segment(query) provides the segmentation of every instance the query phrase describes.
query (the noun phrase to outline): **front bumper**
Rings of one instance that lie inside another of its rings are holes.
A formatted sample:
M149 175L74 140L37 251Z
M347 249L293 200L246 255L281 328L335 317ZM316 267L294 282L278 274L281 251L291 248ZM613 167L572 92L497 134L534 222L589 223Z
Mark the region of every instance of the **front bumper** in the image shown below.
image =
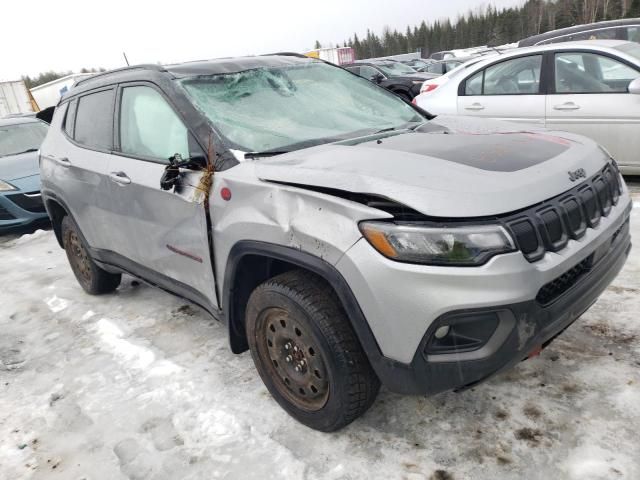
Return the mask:
M528 263L520 252L498 256L482 267L472 268L431 267L398 263L382 258L365 242L359 242L338 262L337 267L350 285L377 343L378 352L367 351L372 364L382 382L392 391L410 394L432 394L473 384L515 364L560 333L594 303L625 263L631 244L628 226L631 200L625 190L618 203L596 229L590 229L581 240L573 240L561 251L547 254L538 262ZM438 354L425 353L427 343L438 327L449 323L447 319L460 314L479 314L494 311L501 321L494 337L481 348L469 352ZM572 285L550 301L541 302L540 291L587 258L595 258L594 262L579 278L571 280Z
M616 276L623 266L631 249L631 245L627 222L623 228L623 232L614 242L609 251L595 266L567 291L548 306L542 306L535 300L476 311L454 312L463 314L483 313L487 311L497 312L506 330L501 342L485 350L480 358L464 360L465 355L473 358L473 352L459 354L428 355L425 351L427 341L433 332L433 328L429 329L409 367L401 374L395 372L388 387L393 390L405 393L415 393L432 394L453 389L458 389L476 384L501 371L506 370L545 346L583 314L598 298ZM434 329L439 322L446 321L446 316L433 323Z
M0 231L8 230L23 227L48 218L47 214L41 199L39 191L24 192L19 190L17 191L4 192L0 194Z

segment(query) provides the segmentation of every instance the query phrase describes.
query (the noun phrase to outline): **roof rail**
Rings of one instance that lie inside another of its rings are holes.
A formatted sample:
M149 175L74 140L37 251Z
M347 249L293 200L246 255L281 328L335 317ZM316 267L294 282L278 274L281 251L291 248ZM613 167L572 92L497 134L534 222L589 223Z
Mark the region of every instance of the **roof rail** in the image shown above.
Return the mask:
M142 69L151 70L162 72L166 71L165 67L161 65L153 64L142 64L138 65L130 66L120 68L98 73L82 79L76 82L74 86L76 86L95 79L102 76L107 76L112 74L130 70Z

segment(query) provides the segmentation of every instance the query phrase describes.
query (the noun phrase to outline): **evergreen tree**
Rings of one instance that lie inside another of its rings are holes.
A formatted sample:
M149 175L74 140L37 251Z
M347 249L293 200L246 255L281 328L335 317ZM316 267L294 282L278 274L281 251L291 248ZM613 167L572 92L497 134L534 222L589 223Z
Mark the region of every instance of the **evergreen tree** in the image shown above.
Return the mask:
M449 20L436 20L429 24L425 19L419 25L407 26L404 33L385 27L380 37L368 29L364 38L360 39L356 35L346 43L354 48L357 59L385 56L421 50L423 58L438 51L485 45L497 45L516 42L524 38L551 30L603 19L631 18L640 17L640 0L527 0L522 6L499 9L490 5L485 8L469 12L453 22Z

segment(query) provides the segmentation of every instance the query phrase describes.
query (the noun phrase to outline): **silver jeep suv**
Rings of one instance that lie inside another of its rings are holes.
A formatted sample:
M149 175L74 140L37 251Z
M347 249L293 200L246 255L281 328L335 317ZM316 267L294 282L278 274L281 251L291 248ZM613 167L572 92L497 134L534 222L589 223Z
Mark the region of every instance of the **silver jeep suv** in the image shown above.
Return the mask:
M460 118L436 118L357 76L329 63L289 54L195 62L169 66L137 66L96 75L81 82L62 98L41 151L42 194L58 239L81 286L91 295L115 291L124 272L193 302L227 325L232 352L250 350L258 372L276 401L297 420L317 430L332 431L347 425L370 407L382 383L391 391L409 394L430 394L472 386L538 352L590 307L623 266L630 248L629 223L630 197L613 159L592 141L577 135Z

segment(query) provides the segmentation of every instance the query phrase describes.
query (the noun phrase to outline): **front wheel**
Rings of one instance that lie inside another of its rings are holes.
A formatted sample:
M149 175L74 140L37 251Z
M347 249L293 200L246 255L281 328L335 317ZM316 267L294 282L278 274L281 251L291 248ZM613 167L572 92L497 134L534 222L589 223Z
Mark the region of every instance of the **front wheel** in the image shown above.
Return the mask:
M99 267L93 260L89 254L87 247L83 241L77 224L69 216L65 216L62 221L61 228L64 249L73 272L77 280L83 289L88 293L94 295L109 293L115 290L119 285L121 281L121 274L113 274L106 271Z
M250 297L247 307L246 322L248 341L253 359L261 378L276 401L292 416L302 423L314 429L327 432L342 428L364 413L374 401L380 385L338 299L332 289L320 278L308 272L294 270L268 280L256 288Z

